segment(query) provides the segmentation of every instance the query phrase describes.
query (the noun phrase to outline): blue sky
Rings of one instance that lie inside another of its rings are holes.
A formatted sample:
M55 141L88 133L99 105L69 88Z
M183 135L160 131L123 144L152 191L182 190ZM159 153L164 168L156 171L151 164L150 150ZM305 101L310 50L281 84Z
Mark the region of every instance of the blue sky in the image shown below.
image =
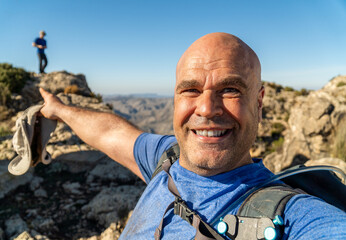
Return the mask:
M85 74L90 87L95 93L108 94L152 93L173 95L175 77L175 66L181 55L191 43L203 35L213 32L229 32L239 37L258 53L262 66L262 79L297 88L319 89L337 74L346 75L346 0L261 0L214 0L177 0L173 1L127 0L55 0L44 1L30 0L0 0L0 62L7 62L30 71L37 71L38 62L35 49L30 45L37 36L40 30L46 30L48 46L46 53L49 63L46 72L65 70L69 72Z

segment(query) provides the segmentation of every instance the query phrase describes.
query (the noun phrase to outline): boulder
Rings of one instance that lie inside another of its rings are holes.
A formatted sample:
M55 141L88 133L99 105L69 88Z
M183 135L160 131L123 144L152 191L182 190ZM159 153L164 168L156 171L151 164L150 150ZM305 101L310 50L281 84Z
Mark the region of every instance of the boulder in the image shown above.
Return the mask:
M126 221L126 218L129 211L134 208L138 200L144 189L144 187L140 187L129 185L124 185L117 187L112 187L104 189L87 205L85 205L82 209L88 219L92 219L97 221L100 224L107 227L114 222L117 223L121 221Z
M337 77L329 82L325 87L318 91L310 92L308 96L303 96L297 97L295 105L291 108L288 123L288 128L285 135L282 151L270 154L263 161L269 169L275 172L281 171L283 169L299 164L303 164L310 159L318 159L331 157L333 153L332 147L334 142L336 142L336 134L346 127L346 94L341 94L346 92L339 90L345 86L338 87L341 81L345 81L346 77Z
M27 184L29 184L33 177L32 169L23 175L19 176L15 176L9 173L8 170L8 161L2 160L4 161L0 161L0 199L5 197L8 193L16 189L20 186Z
M26 222L22 220L22 219L18 214L15 215L10 217L5 223L5 234L8 238L12 238L12 239L23 233L25 231L29 231L28 226Z
M48 74L42 75L40 75L40 82L38 86L41 87L54 94L63 93L65 89L65 88L70 86L75 85L78 87L78 91L80 95L87 96L91 96L91 91L89 87L88 86L85 76L82 74L74 74L64 71L61 71L57 72L52 72Z

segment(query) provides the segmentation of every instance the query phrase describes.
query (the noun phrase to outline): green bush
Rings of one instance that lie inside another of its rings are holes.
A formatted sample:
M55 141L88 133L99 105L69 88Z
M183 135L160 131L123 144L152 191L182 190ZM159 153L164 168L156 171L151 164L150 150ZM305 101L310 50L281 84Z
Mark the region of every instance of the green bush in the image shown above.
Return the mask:
M284 119L285 122L288 122L290 116L290 112L286 112Z
M3 127L0 127L0 137L2 137L7 136L12 134L11 131L8 130Z
M272 128L271 135L273 136L277 135L281 135L284 130L286 129L284 125L280 123L276 122L272 124Z
M0 82L0 106L5 106L7 102L10 98L11 94L11 92L8 85L2 82Z
M99 103L103 102L103 98L101 94L96 94L93 92L91 92L91 97L96 98L97 99Z
M267 82L267 85L272 88L274 88L277 93L282 92L280 91L284 88L280 85L272 82Z
M307 96L309 94L309 90L308 90L304 88L303 87L300 91L296 91L295 94L297 96Z
M270 148L269 146L269 151L272 152L282 152L283 147L284 139L285 138L281 137L280 138L272 142Z
M346 85L346 82L339 82L337 85L337 87L341 87Z
M286 87L285 86L283 90L286 91L293 91L295 90L291 87L287 86Z
M26 82L26 81L30 79L30 73L21 68L16 68L11 65L12 64L4 63L0 63L0 82L2 85L2 87L7 86L7 87L11 93L19 93L24 86Z

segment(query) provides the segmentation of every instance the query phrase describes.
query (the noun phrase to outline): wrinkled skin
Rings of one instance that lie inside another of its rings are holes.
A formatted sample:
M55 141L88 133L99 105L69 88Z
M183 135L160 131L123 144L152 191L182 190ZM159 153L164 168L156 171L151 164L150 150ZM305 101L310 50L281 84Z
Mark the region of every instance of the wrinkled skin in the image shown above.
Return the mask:
M210 176L229 171L252 162L249 151L256 138L258 124L261 120L262 102L264 91L260 79L260 63L255 53L243 42L235 36L224 33L211 33L199 39L191 45L178 62L176 74L176 82L174 100L174 131L181 149L180 164L181 166L202 176Z

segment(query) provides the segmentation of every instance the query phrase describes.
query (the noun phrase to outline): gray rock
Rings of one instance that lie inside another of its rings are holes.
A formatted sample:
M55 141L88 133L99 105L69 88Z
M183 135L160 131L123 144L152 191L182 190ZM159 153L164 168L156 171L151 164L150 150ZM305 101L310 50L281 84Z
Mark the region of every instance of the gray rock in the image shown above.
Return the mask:
M34 229L38 229L40 231L44 232L48 232L57 231L58 230L55 223L52 218L44 218L40 216L36 216L36 217L31 223L31 224ZM36 239L36 236L35 237Z
M0 240L6 239L4 237L4 232L2 228L0 226Z
M5 233L8 238L13 238L24 232L29 230L27 225L26 222L24 222L18 214L16 214L8 219L5 223Z
M82 208L82 210L86 215L87 218L96 220L98 223L104 226L108 226L112 223L116 223L122 220L124 221L130 210L134 208L138 200L144 189L144 187L139 187L128 185L122 186L103 189L90 203Z
M31 191L34 191L40 187L40 185L44 180L43 178L35 176L30 183L30 187Z
M80 183L76 182L72 183L68 182L62 185L65 192L69 194L80 195L82 195L82 192L79 190L81 187Z
M139 178L130 171L129 170L118 163L107 157L107 158L97 165L95 167L89 174L87 180L88 183L91 183L94 179L95 178L99 178L106 181L112 181L121 183L125 184L128 183L133 182Z
M38 189L34 191L34 196L38 198L47 198L48 196L46 191L42 188L38 188Z
M33 178L32 171L34 170L30 169L26 174L19 176L15 176L9 173L8 170L8 161L2 160L4 161L0 161L0 199L4 197L6 194L20 186L29 183L32 179Z
M70 172L75 173L81 172L93 169L102 159L107 158L105 154L98 151L90 150L92 151L77 151L70 148L69 149L71 150L67 150L65 154L62 154L58 156L55 160L56 162L60 162L67 165Z

